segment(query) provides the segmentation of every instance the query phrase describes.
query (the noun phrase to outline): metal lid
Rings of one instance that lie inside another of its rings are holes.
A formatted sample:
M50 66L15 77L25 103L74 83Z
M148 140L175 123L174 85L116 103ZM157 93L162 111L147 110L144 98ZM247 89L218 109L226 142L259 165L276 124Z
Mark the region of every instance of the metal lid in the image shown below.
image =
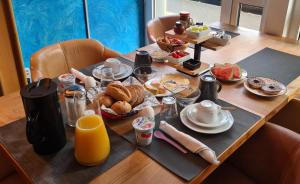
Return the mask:
M65 88L64 95L66 97L71 98L75 97L80 98L84 98L86 93L86 91L83 86L75 84L76 85L72 85L66 89Z
M39 98L44 97L57 93L57 84L47 77L36 82L31 83L21 89L20 93L22 97L27 98Z
M173 97L165 97L162 99L162 103L165 104L171 105L176 103L176 99Z
M201 80L207 82L212 82L216 81L216 78L214 76L210 75L206 74L208 75L205 75L201 76Z

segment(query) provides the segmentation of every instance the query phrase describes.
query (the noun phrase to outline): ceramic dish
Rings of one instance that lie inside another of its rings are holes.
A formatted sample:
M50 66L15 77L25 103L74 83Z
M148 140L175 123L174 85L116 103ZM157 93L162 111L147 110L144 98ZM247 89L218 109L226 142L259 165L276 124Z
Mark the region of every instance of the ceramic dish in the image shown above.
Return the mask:
M195 119L195 113L197 112L193 111L193 108L198 104L194 104L189 106L188 107L186 111L186 115L189 120L196 125L203 127L210 128L214 128L219 127L223 125L228 122L228 118L230 113L229 111L221 110L219 112L218 116L218 120L214 122L210 123L204 123L197 121L196 117Z
M167 90L164 90L167 92L163 93L154 94L154 96L159 97L163 97L172 95L172 93ZM162 79L158 77L151 79L147 81L144 85L145 86L151 86L151 83L154 81L159 81ZM145 87L146 90L148 90L148 87Z
M185 107L180 113L180 118L182 123L188 128L192 130L200 133L209 134L216 134L224 132L230 129L232 126L234 122L234 120L230 112L228 111L226 112L227 116L227 122L222 125L218 127L214 128L209 128L203 127L196 125L189 120L187 116L187 112L186 112L188 107Z
M133 71L132 67L128 65L124 64L121 64L120 66L120 70L119 72L114 74L114 79L116 80L120 80L125 78L131 75ZM101 68L105 67L103 66L105 65L101 65L93 69L92 73L93 77L95 77L97 79L101 80Z
M261 78L263 81L264 79L265 84L269 84L274 83L278 84L281 88L282 89L279 93L275 94L268 94L264 93L261 89L255 89L250 87L246 79L244 82L244 85L245 89L251 93L252 93L259 96L266 97L275 97L283 95L287 92L286 86L278 81L268 78L262 77L258 77Z
M225 82L235 82L243 80L247 78L247 74L248 75L246 70L245 69L241 69L241 77L238 79L227 80L221 79L214 75L212 71L210 70L211 75L212 75L218 79L219 80Z

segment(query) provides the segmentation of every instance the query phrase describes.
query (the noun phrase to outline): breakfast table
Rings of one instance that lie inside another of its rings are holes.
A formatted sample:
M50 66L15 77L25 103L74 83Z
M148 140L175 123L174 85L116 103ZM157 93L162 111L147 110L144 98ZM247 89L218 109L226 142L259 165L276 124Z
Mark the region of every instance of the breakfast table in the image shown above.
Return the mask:
M215 147L222 147L221 151L218 155L218 159L221 163L217 165L211 165L206 163L199 173L188 181L170 171L152 158L147 155L147 150L140 149L136 149L128 156L101 174L94 177L89 181L92 183L187 183L199 183L203 181L246 141L268 121L283 107L292 99L300 93L300 76L293 78L293 80L287 80L287 94L274 98L264 98L251 94L245 90L242 82L223 84L223 87L218 97L224 104L228 103L239 108L239 111L244 113L249 112L255 121L248 125L228 146L224 147L218 145ZM270 49L284 52L293 55L300 56L300 46L299 42L292 42L283 38L264 34L256 31L240 27L235 27L218 23L213 23L212 26L230 31L239 33L240 35L232 39L229 44L216 51L207 49L202 52L200 61L208 64L221 63L231 63L233 64L246 59L250 56L262 52L269 52ZM8 125L25 117L23 106L19 92L16 92L0 98L0 126ZM29 183L38 183L42 181L36 181L36 177L31 174L36 172L30 172L20 164L13 154L1 143L0 153L6 155L13 164L20 175ZM133 116L123 120L113 121L106 121L107 125L116 133L123 136L132 130L131 122L138 116ZM176 69L161 63L154 63L153 65L158 68L161 73L179 73ZM151 52L159 49L156 44L151 44L139 49ZM190 79L192 85L199 85L199 77L193 77L182 74ZM134 62L135 52L121 56ZM44 166L32 169L43 173ZM186 50L193 55L193 49L189 48ZM156 113L159 113L160 108L155 108ZM281 65L285 65L284 60ZM51 172L48 176L51 177Z

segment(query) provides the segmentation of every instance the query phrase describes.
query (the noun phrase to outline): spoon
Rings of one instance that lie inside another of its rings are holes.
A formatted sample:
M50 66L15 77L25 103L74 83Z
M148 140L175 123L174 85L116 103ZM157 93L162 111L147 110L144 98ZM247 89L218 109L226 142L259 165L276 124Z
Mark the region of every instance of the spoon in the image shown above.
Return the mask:
M155 130L154 132L154 136L157 138L165 141L176 148L183 153L186 154L188 153L188 151L177 143L170 139L171 138L166 137L164 133L159 130Z

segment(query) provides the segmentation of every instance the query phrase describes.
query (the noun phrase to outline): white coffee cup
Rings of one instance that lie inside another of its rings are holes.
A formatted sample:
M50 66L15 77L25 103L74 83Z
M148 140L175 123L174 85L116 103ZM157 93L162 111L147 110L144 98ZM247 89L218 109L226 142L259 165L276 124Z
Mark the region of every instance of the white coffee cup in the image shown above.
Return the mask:
M119 73L120 69L120 64L121 64L119 60L115 58L111 58L107 59L104 63L104 66L112 68L113 73Z
M202 123L208 123L206 124L213 123L214 123L219 120L219 113L222 107L216 104L212 101L208 100L204 100L195 106L195 109L191 110L193 111L192 114L196 120Z

